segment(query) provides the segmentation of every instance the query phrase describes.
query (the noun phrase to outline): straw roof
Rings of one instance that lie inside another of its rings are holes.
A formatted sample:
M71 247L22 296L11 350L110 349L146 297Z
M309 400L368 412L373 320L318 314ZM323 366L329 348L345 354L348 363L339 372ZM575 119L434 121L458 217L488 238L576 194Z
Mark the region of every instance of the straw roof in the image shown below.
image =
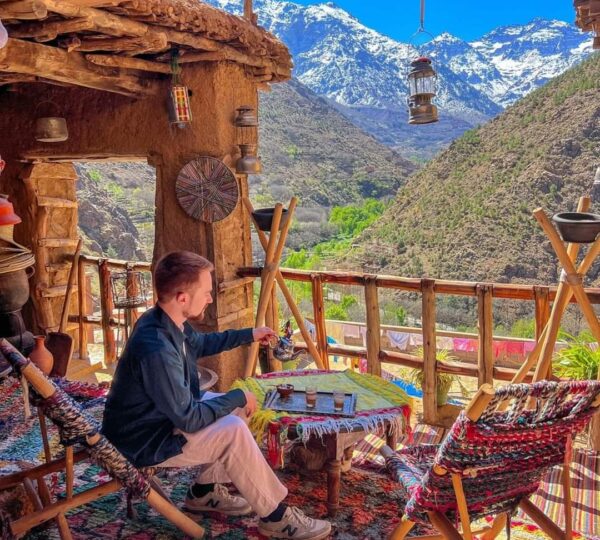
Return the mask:
M234 16L197 0L22 0L10 1L0 0L0 17L8 30L9 38L7 46L0 50L0 84L38 81L59 84L73 84L136 96L151 93L151 79L159 74L169 75L173 52L178 51L180 63L222 61L231 61L246 66L249 75L259 82L275 82L288 79L291 75L292 62L288 49L271 34L254 23L255 16L250 13L243 17Z

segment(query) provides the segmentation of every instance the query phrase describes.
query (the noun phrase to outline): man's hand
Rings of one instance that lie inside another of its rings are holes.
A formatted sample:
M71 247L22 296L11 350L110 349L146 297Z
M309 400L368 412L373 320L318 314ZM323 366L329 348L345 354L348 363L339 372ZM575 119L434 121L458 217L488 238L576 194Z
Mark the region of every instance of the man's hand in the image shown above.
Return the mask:
M267 345L273 340L278 339L277 333L268 327L262 327L258 328L253 328L253 337L254 341L259 341L263 345Z
M244 391L245 396L247 402L245 406L245 412L248 417L252 416L256 411L258 407L258 403L255 394L249 391Z

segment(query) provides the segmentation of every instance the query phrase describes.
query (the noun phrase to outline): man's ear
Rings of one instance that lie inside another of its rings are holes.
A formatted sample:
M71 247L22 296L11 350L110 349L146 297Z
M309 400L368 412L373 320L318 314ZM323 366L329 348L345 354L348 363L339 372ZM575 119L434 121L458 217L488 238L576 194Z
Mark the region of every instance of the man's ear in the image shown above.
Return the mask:
M188 299L188 293L186 292L178 292L175 297L176 301L181 304L186 303Z

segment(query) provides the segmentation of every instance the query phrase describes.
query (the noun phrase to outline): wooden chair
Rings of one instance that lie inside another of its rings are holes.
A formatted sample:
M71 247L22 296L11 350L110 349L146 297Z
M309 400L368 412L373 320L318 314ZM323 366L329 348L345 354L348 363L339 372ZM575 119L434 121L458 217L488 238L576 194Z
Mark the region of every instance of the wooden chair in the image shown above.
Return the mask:
M489 540L496 537L518 507L537 523L551 539L560 540L572 538L572 515L570 491L569 457L572 438L584 428L600 407L600 381L553 382L543 381L532 384L516 384L494 389L489 385L483 385L465 411L461 412L443 443L439 445L418 445L395 452L387 446L382 448L388 470L401 485L407 500L402 521L391 534L391 540L402 540L416 524L435 529L441 534L428 534L425 538L446 538L451 540L479 538ZM565 532L529 501L548 469L559 464L563 466L564 512L566 525ZM477 531L472 530L472 521L488 516L494 516L491 526ZM458 521L462 527L461 533L455 526ZM510 404L502 411L507 400Z
M92 501L125 487L128 492L145 498L149 505L180 529L184 533L193 538L204 538L204 529L184 514L154 488L144 475L125 459L107 439L100 434L97 422L86 413L64 392L5 340L0 339L0 354L9 361L15 371L25 377L36 394L36 405L58 428L61 439L66 449L65 457L11 476L11 482L21 482L34 505L36 511L9 523L0 524L0 529L9 528L11 534L17 536L23 534L35 526L54 519L57 523L62 540L71 540L72 536L65 515L68 510ZM73 493L74 464L89 456L114 479L103 484L76 494ZM66 498L56 502L51 501L49 492L44 480L44 475L65 469L66 475ZM82 444L85 449L75 453L73 448L76 443ZM34 486L33 481L37 482L37 491Z

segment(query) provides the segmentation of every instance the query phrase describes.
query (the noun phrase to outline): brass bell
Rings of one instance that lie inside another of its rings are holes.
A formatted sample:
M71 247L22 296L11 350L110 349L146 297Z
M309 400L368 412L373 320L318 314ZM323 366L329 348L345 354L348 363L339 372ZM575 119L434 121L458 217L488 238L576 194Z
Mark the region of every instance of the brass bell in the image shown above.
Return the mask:
M239 146L242 156L236 161L236 172L240 174L258 174L262 172L262 164L260 158L256 156L257 144L240 144Z
M67 124L65 118L59 117L43 117L37 119L35 125L35 140L42 142L59 142L66 141L68 138Z
M236 127L258 127L258 120L253 108L247 105L243 105L236 109L237 115L234 122Z

